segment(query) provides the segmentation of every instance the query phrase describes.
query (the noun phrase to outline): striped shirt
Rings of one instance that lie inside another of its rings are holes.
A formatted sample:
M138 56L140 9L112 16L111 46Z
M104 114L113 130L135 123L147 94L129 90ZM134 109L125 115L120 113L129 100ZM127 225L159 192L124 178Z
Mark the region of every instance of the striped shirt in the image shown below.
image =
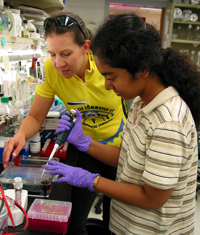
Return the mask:
M195 200L198 155L197 148L197 133L192 115L188 107L173 87L169 87L157 95L148 105L141 109L143 102L138 96L134 101L131 107L125 128L122 135L122 145L118 165L116 181L139 185L142 187L145 183L153 187L161 189L174 189L168 201L160 208L156 210L143 209L135 206L128 205L113 199L111 203L110 230L117 235L120 234L138 234L142 235L163 234L171 234L175 235L186 234L194 234L194 222Z

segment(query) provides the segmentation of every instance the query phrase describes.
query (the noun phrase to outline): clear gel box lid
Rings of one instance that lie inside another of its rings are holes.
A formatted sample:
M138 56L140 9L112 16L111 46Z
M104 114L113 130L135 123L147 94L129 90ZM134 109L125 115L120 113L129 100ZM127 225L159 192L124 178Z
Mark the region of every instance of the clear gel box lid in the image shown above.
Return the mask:
M13 159L9 164L7 168L6 167L2 173L1 172L0 179L1 183L6 184L12 184L15 177L21 177L23 182L23 185L39 185L41 181L45 180L50 181L54 178L51 174L50 176L50 171L44 171L44 174L42 174L44 169L45 164L47 163L48 159L43 157L42 159L38 157L31 157L29 158L24 160L17 164L17 166ZM57 160L59 159L54 159Z
M69 219L71 214L72 204L71 202L57 201L56 200L40 199L36 198L38 199L35 199L28 211L28 218L30 219L48 220L58 222L68 222L68 218Z

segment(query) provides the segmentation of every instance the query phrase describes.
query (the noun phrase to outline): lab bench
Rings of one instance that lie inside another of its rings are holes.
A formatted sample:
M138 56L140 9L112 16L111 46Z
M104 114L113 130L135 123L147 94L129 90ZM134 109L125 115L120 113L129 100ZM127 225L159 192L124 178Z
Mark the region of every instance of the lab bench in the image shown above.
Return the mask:
M70 202L71 198L71 193L72 187L66 183L61 183L57 184L53 182L52 183L51 187L52 185L51 191L48 197L44 197L45 200L53 200L66 202ZM76 163L78 151L73 145L69 145L69 146L65 160L60 160L60 161L69 165L74 166L76 165ZM40 231L32 230L29 229L25 231L24 232L19 234L28 235L42 235L46 234L51 235L59 235L62 233L56 233ZM40 198L42 197L37 197L37 195L34 196L28 196L28 201L27 212L33 203L35 199ZM23 228L25 221L24 222L24 223L18 226L19 229Z

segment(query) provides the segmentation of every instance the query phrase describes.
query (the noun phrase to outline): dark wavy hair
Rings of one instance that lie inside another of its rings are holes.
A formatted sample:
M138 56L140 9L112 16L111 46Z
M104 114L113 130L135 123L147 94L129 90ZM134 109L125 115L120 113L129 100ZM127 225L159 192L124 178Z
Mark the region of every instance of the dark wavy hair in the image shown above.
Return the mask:
M135 79L135 74L148 68L150 74L156 75L161 83L166 87L171 86L176 88L180 95L190 108L197 127L200 123L200 74L197 67L186 54L181 53L174 48L163 49L161 46L161 40L158 32L152 25L144 23L140 18L140 17L134 14L121 14L106 20L99 28L96 32L95 36L92 41L91 49L95 55L105 63L114 68L119 68L126 69L131 74L133 79Z
M61 35L67 32L73 32L74 34L74 40L78 45L82 46L85 42L86 39L92 40L92 35L91 31L87 28L83 20L77 15L71 12L66 11L62 11L52 16L52 18L58 16L63 15L70 16L77 20L77 21L79 24L85 35L85 39L83 34L79 28L76 24L74 24L70 27L60 26L56 25L54 21L53 22L51 26L46 29L44 35L45 39L53 34Z

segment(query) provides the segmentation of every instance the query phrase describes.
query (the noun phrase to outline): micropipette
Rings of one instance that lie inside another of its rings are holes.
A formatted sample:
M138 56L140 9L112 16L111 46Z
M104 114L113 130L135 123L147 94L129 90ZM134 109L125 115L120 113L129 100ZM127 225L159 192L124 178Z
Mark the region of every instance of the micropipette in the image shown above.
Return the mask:
M71 119L68 121L72 124L71 125L69 130L65 130L65 131L59 134L56 140L52 151L48 160L48 161L52 159L55 153L61 144L65 143L65 142L67 139L71 131L75 124L75 120L76 121L73 117L72 114L76 114L76 111L72 109L69 111L71 112L67 111L66 111L65 115L69 115L67 116ZM45 167L42 173L41 177L41 179L45 171ZM47 161L47 163L46 166L48 163Z

